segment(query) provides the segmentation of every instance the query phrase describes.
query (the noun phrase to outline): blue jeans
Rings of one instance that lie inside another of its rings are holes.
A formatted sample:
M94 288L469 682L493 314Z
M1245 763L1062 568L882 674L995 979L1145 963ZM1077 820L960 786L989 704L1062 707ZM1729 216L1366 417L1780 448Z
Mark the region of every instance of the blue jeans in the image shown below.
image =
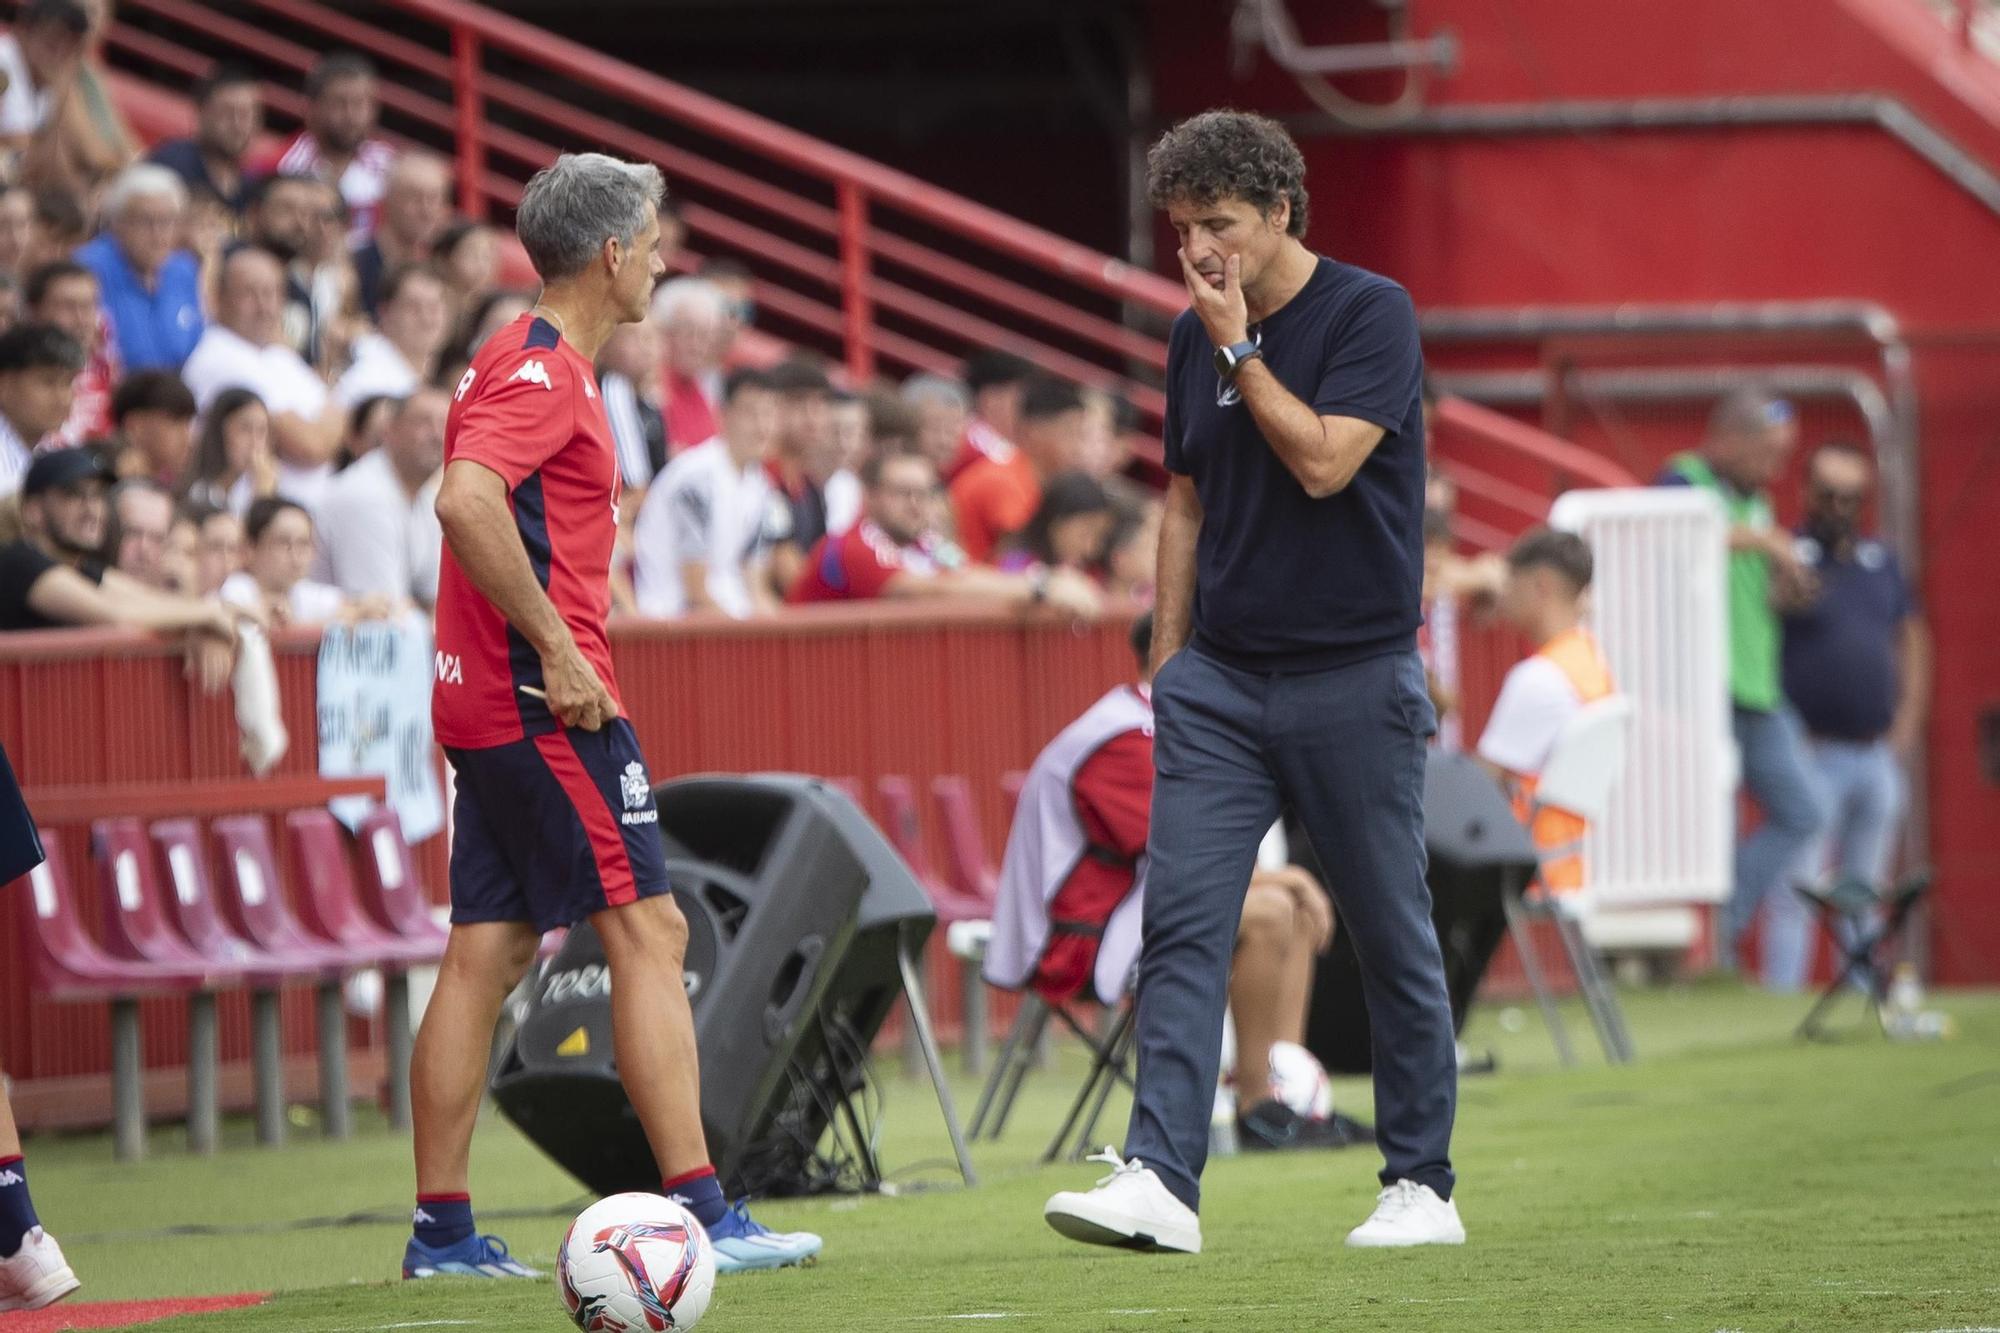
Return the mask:
M1124 1151L1153 1169L1173 1194L1196 1208L1207 1149L1231 965L1243 903L1259 844L1283 808L1295 810L1328 874L1339 926L1354 941L1372 1026L1378 1142L1385 1156L1384 1184L1408 1177L1448 1198L1454 1181L1448 1152L1457 1096L1454 1031L1427 883L1422 801L1426 742L1436 725L1416 652L1393 652L1332 670L1290 675L1244 673L1187 648L1168 661L1154 683L1156 765L1137 995L1138 1084Z
M1734 963L1736 942L1754 919L1774 886L1788 895L1802 857L1829 823L1826 787L1808 757L1805 733L1796 713L1787 706L1768 712L1737 707L1733 712L1733 729L1741 760L1743 784L1759 806L1764 819L1754 834L1737 842L1733 891L1723 916L1723 959L1726 966Z
M1820 883L1839 878L1859 878L1880 892L1888 872L1905 801L1904 779L1896 757L1886 741L1856 742L1816 739L1809 742L1809 755L1829 797L1830 823L1823 835L1808 845L1793 877L1799 882ZM1765 983L1774 990L1799 990L1808 982L1816 933L1816 913L1796 893L1780 892L1767 901L1762 922L1762 954Z

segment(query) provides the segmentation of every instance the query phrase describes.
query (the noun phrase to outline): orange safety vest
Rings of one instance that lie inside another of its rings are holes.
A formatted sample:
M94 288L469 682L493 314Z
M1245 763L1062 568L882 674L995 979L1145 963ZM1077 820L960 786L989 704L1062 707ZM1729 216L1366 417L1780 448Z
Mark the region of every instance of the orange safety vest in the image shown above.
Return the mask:
M1586 880L1582 845L1588 822L1572 812L1554 807L1535 808L1534 797L1539 775L1517 775L1514 784L1514 807L1517 817L1528 828L1540 862L1541 881L1545 890L1559 895L1581 890ZM1614 693L1613 682L1598 643L1588 631L1578 626L1545 643L1536 655L1550 660L1575 688L1582 703L1590 703Z

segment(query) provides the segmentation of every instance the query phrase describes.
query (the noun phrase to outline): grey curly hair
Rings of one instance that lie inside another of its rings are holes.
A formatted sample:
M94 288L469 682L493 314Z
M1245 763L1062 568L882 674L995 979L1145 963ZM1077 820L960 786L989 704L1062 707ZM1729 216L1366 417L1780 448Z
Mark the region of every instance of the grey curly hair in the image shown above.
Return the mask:
M1178 123L1161 136L1148 152L1148 193L1153 206L1164 208L1181 199L1205 206L1227 197L1242 198L1269 218L1282 200L1290 203L1287 233L1301 239L1307 232L1310 205L1304 183L1306 170L1301 152L1281 124L1265 116L1228 109L1207 111Z

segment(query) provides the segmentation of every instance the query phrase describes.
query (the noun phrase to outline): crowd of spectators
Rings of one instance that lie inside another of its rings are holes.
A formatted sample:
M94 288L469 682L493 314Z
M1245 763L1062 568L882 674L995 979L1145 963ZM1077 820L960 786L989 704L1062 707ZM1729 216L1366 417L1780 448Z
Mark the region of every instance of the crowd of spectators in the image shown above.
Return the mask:
M360 56L330 53L306 79L304 124L287 138L265 133L262 83L247 69L219 66L193 87L194 131L144 154L103 92L101 0L26 0L0 47L0 433L0 540L11 543L0 577L0 630L70 623L227 625L216 606L265 624L311 624L431 603L440 535L433 508L452 387L483 340L530 309L533 293L502 288L503 237L490 226L455 215L450 165L424 150L400 150L378 131L376 74ZM643 322L621 328L599 356L599 380L624 484L614 602L621 614L664 618L705 611L747 618L814 601L923 597L1050 605L1074 615L1093 615L1105 597L1148 599L1158 512L1149 492L1125 480L1131 409L998 351L973 355L959 374L860 384L808 352L772 360L771 340L742 337L757 317L753 277L740 263L671 263ZM662 249L677 252L686 227L671 205L662 220ZM137 602L135 587L212 608L196 616L179 602ZM106 595L80 598L72 578L46 579L54 564ZM70 451L63 467L26 481L41 459Z

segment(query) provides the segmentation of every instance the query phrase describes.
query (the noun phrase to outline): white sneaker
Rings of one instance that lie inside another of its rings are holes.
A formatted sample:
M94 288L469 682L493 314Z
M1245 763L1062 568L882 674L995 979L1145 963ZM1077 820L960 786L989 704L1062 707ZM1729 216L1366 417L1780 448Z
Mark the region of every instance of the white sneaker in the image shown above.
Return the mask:
M1200 1253L1201 1242L1198 1216L1168 1190L1153 1171L1136 1160L1125 1162L1109 1148L1086 1160L1107 1163L1115 1169L1088 1192L1059 1192L1045 1204L1045 1218L1059 1234L1086 1243L1156 1251Z
M29 1231L20 1250L12 1258L0 1259L0 1312L41 1309L58 1301L76 1290L80 1283L66 1262L57 1242L38 1226Z
M1464 1244L1466 1235L1454 1201L1442 1199L1429 1187L1401 1178L1379 1192L1377 1208L1365 1222L1350 1232L1345 1243L1351 1247L1404 1247L1435 1244Z

